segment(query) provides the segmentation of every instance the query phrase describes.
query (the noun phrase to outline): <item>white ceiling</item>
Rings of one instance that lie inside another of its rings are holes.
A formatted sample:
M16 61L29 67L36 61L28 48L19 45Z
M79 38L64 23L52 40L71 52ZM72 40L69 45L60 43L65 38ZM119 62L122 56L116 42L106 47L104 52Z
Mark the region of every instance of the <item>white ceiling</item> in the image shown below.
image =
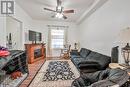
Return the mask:
M16 0L16 4L17 3L33 18L31 19L40 20L45 20L54 21L59 20L71 22L76 22L80 19L81 21L81 17L82 19L84 15L85 16L84 14L86 13L87 14L94 6L94 4L98 1L98 3L101 3L103 1L105 0L63 0L62 1L62 5L64 8L65 9L74 9L75 11L75 13L67 14L65 15L69 18L65 20L63 19L59 19L50 17L55 13L47 11L46 11L42 8L46 7L47 8L54 9L54 11L57 4L57 0Z

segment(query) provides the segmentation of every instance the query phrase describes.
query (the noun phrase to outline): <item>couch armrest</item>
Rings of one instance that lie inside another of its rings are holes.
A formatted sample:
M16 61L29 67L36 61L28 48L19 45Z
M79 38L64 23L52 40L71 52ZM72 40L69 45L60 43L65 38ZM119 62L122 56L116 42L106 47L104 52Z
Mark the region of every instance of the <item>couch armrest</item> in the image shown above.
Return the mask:
M79 52L75 50L72 50L70 53L70 55L79 55Z
M109 80L101 80L99 81L98 81L92 84L91 86L94 87L100 87L98 86L102 87L118 87L120 86L116 83L114 83ZM116 85L117 86L115 86L115 85Z
M83 61L78 64L78 65L80 69L83 68L87 68L85 69L89 68L93 68L91 69L100 67L99 63L90 61Z

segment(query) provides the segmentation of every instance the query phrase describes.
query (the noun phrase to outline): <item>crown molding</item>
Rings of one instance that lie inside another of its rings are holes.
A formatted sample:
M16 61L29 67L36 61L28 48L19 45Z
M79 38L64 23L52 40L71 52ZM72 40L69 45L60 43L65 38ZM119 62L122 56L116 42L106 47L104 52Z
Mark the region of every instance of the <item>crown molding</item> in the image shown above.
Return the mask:
M91 7L85 11L83 15L77 20L76 24L80 24L81 23L87 18L91 15L104 4L109 0L95 0L95 1Z

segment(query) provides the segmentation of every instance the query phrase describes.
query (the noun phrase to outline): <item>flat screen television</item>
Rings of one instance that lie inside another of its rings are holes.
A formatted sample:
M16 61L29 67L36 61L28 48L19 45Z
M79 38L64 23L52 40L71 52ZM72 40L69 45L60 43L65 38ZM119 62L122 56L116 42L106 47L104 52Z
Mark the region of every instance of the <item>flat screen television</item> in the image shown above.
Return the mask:
M38 32L36 32L36 41L41 41L42 39L42 34Z
M42 41L42 33L30 30L29 31L29 41L36 41L34 42L38 41Z

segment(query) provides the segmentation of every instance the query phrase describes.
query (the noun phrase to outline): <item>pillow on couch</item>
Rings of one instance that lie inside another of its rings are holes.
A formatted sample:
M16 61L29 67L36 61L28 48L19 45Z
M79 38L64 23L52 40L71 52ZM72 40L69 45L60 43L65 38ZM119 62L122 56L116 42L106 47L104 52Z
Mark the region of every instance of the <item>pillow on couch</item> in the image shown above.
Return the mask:
M77 50L71 50L70 55L79 55L79 51L78 53Z
M98 69L100 66L100 64L96 62L90 61L83 61L85 62L81 62L78 64L79 68L84 68L88 69L92 68L93 70L93 68Z
M84 61L86 61L82 58L73 58L72 60L77 64L75 65L79 65L79 63L80 63Z
M88 61L98 62L100 64L100 68L103 69L107 67L111 60L110 57L103 55L99 53L93 52L91 52L87 57Z
M84 58L86 58L89 54L91 51L85 48L81 48L80 52L80 56Z

